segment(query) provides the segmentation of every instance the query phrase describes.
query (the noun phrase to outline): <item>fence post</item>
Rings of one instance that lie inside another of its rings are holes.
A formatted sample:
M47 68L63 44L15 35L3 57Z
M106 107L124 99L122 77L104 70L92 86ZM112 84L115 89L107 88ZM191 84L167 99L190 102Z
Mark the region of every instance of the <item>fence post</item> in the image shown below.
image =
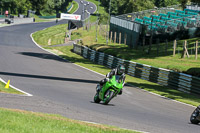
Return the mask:
M186 58L185 57L186 54L189 59L189 54L187 48L187 41L185 39L184 44L182 56L182 58Z
M105 25L105 31L104 29L105 33L105 38L107 41L107 29Z
M121 31L119 34L119 44L121 44Z
M174 40L174 45L173 49L174 47L173 52L173 56L175 56L176 52L176 40Z
M198 55L198 41L196 41L196 45L195 50L196 48L195 52L196 50L195 54L195 58L197 61Z
M116 33L115 31L114 38L114 45L116 42Z

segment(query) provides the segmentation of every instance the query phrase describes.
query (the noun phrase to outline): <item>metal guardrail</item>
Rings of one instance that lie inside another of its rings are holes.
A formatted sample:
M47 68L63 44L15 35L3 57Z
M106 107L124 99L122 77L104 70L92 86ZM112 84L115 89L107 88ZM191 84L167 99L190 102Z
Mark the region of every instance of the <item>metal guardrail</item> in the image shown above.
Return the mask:
M184 92L189 93L195 94L200 96L200 78L186 74L182 73L179 73L171 70L160 68L153 67L149 65L146 65L126 60L114 57L115 56L108 55L101 52L97 52L94 50L90 49L87 47L76 44L74 44L73 47L73 51L78 54L98 64L106 66L109 68L114 68L118 66L116 65L123 64L124 64L126 68L126 74L135 77L150 81L151 82L157 83L164 86L168 86L170 88L179 90Z

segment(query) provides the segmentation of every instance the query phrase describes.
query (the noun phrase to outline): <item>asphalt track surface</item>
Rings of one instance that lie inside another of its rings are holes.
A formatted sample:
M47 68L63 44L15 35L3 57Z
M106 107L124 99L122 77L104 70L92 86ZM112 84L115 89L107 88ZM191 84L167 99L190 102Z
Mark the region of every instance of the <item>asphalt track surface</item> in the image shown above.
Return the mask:
M112 125L124 128L149 132L154 133L199 133L200 129L199 125L190 124L189 119L194 107L175 102L169 99L163 98L135 88L126 86L122 95L115 98L111 101L109 105L105 105L93 103L93 98L95 91L96 83L103 78L103 76L88 70L66 61L41 49L35 45L30 36L30 34L36 31L41 30L47 27L55 25L55 22L49 22L45 23L36 23L32 24L16 25L0 28L0 76L4 81L11 80L11 84L20 89L33 95L32 97L0 93L0 107L19 109L31 111L60 114L66 117L74 119ZM66 23L66 21L61 21L57 24Z

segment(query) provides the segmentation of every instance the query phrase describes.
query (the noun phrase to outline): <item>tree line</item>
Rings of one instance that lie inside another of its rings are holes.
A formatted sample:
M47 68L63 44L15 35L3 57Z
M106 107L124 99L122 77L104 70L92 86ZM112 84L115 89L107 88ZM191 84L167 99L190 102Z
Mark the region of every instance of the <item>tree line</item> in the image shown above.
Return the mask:
M134 12L150 9L152 9L156 7L165 7L173 5L181 4L184 10L185 7L188 2L200 3L200 0L100 0L102 5L103 5L108 13L109 13L109 9L112 16L113 15L117 15L129 13Z
M56 14L59 12L65 12L67 4L73 0L0 0L0 14L2 14L7 10L12 14L23 14L27 13L28 10L35 10L37 15L49 15ZM157 7L164 7L174 5L181 4L184 9L187 3L187 2L191 2L200 3L200 1L198 0L98 0L100 1L102 6L105 7L106 12L109 13L109 10L112 15L118 15L127 13L140 11L150 9Z
M10 14L26 14L28 10L32 10L37 12L35 13L38 15L50 15L55 14L59 12L65 11L67 4L73 0L0 0L0 13L2 14L7 10L8 10Z

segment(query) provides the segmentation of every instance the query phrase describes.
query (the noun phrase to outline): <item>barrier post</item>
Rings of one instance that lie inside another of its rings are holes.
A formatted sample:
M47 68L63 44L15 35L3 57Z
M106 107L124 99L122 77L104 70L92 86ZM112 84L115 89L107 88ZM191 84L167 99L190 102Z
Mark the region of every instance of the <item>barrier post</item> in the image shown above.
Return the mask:
M198 55L198 41L196 41L195 52L196 50L195 54L195 58L197 61Z
M176 40L174 40L174 44L173 51L173 56L175 56L176 52Z
M121 31L119 34L119 44L121 44Z
M114 45L116 42L116 31L114 34Z

